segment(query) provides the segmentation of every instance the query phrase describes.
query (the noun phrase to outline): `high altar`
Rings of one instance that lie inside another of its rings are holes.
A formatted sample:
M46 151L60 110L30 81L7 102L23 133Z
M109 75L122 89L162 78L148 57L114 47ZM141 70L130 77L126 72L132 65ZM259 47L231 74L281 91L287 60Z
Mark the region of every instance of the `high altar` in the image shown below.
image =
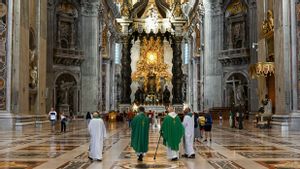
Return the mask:
M150 105L157 105L171 102L172 96L171 92L173 87L172 81L173 51L169 37L172 35L167 30L171 29L171 26L164 23L167 23L164 18L160 15L156 6L152 1L147 7L147 12L144 13L141 20L136 21L133 25L137 31L133 35L133 45L130 52L131 54L131 62L130 66L132 71L131 76L132 81L131 88L131 103Z
M163 42L160 37L151 36L148 38L145 36L140 44L140 55L138 60L136 63L136 70L132 74L132 80L137 83L138 87L134 95L134 102L138 104L156 105L164 103L164 96L170 98L166 93L169 88L165 87L167 83L170 83L172 76L169 70L169 65L164 62L164 47Z

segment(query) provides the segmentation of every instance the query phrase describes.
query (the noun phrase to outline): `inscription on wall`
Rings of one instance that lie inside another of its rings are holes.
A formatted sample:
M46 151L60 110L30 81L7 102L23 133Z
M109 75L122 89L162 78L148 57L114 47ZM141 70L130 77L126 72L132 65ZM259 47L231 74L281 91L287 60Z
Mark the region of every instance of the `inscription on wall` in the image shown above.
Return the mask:
M8 0L0 0L0 110L5 110L7 109L6 105L7 99L6 87L7 88L6 82L7 76L7 52L6 47L7 43L7 15L8 7L7 9Z

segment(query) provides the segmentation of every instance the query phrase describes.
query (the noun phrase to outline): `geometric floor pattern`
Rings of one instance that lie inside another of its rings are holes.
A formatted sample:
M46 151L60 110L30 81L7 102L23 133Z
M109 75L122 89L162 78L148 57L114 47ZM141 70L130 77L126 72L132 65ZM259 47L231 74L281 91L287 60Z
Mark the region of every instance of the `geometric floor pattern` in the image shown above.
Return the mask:
M195 142L194 146L196 153L196 159L189 159L181 158L177 162L172 162L166 159L166 149L160 141L156 160L153 159L159 136L157 129L150 129L149 147L149 151L144 158L144 162L138 162L135 153L130 146L130 131L126 123L106 123L107 127L107 137L104 144L104 154L102 162L92 162L88 159L87 149L88 151L89 137L87 131L85 120L73 120L67 127L67 133L59 133L59 123L56 127L56 131L52 132L48 123L40 126L26 126L22 128L16 128L9 131L0 131L0 169L30 169L34 168L41 169L104 169L142 169L146 168L155 169L246 169L300 169L300 131L290 131L287 129L274 128L270 129L256 129L252 123L245 123L245 129L241 130L233 128L229 128L225 122L221 125L214 123L213 130L213 137L212 142ZM183 150L181 147L181 154Z

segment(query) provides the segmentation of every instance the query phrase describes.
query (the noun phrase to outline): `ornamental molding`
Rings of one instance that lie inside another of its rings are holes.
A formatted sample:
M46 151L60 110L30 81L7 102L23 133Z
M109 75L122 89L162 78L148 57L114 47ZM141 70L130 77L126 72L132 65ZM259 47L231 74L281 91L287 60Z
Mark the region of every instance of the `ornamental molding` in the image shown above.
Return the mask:
M99 10L100 8L100 4L96 2L92 3L88 2L84 2L83 4L82 2L81 14L84 16L98 16Z

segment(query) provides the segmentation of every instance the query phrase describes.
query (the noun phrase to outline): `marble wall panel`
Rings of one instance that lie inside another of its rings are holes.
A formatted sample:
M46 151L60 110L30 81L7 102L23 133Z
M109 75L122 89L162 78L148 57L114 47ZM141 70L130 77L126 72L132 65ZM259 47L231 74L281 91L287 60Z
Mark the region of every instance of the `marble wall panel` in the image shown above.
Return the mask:
M7 98L7 90L6 92L7 86L7 46L8 30L8 26L7 28L8 22L8 0L1 0L0 3L0 111L3 111L7 109L7 104L6 106Z

